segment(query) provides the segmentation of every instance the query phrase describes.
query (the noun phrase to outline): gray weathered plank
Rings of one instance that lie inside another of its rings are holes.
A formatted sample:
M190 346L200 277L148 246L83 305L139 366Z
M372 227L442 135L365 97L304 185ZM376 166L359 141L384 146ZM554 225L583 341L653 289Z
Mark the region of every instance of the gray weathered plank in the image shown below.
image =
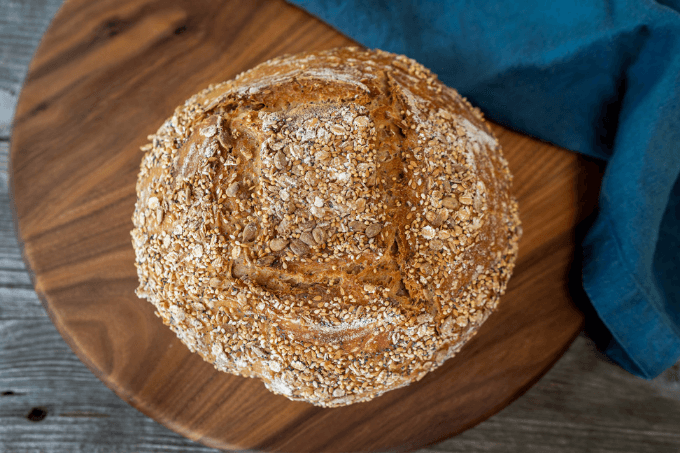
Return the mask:
M14 107L30 61L41 37L55 13L64 0L1 0L0 6L0 139L8 139L10 130L9 123L14 111Z
M33 290L14 235L7 185L7 160L9 124L28 64L43 32L63 0L0 0L0 451L15 452L210 452L215 451L178 436L127 405L101 383L73 354L52 325ZM447 452L678 452L680 446L680 363L650 382L637 379L610 363L596 351L585 337L579 337L553 369L523 396L495 416L457 437L420 451L424 453Z

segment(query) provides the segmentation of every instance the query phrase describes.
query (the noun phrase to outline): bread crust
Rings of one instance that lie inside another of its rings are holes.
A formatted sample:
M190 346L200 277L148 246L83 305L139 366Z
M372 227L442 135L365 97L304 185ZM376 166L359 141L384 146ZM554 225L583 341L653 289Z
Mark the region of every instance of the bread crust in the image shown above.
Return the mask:
M160 317L188 347L222 371L261 379L271 392L329 408L364 401L420 379L455 354L495 309L513 269L521 233L517 204L511 193L511 176L499 145L480 112L420 64L408 58L377 50L341 48L276 58L223 83L213 85L187 100L149 139L139 173L132 235L140 284L137 294L153 303Z

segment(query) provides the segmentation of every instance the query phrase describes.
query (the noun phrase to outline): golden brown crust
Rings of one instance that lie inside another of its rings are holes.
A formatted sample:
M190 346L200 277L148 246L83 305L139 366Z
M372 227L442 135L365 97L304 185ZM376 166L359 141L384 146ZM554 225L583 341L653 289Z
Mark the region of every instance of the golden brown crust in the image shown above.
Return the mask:
M417 380L455 354L495 308L513 269L520 232L517 204L510 194L511 177L497 141L477 110L414 60L384 52L346 48L276 58L238 76L235 80L214 85L188 100L149 140L139 176L132 234L140 285L138 295L153 302L161 319L190 347L221 370L262 379L272 392L327 407L364 401Z

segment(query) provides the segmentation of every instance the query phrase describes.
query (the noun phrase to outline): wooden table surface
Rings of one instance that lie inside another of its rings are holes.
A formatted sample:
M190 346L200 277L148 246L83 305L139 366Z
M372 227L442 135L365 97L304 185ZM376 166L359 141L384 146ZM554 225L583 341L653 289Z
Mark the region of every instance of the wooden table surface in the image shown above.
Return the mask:
M201 452L215 451L183 438L136 411L113 394L77 359L55 330L34 292L14 235L7 185L7 165L11 119L28 64L42 34L62 2L58 0L0 0L0 451L5 452L164 452L168 451ZM648 452L680 452L680 363L652 382L637 379L609 362L594 347L586 335L581 335L555 367L522 397L495 416L462 434L423 451L440 452L545 452Z

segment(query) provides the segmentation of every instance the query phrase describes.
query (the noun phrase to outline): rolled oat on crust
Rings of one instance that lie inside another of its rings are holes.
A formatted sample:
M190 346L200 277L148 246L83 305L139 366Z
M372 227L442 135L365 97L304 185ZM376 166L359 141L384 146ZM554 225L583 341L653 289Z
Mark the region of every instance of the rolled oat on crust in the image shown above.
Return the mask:
M510 193L511 176L499 145L480 112L423 66L408 58L377 50L343 48L276 58L237 76L234 80L210 86L178 108L146 145L138 180L132 235L140 284L137 294L153 303L164 323L191 349L222 371L261 379L272 392L328 408L367 400L420 379L455 354L495 309L514 267L520 232L517 203Z

